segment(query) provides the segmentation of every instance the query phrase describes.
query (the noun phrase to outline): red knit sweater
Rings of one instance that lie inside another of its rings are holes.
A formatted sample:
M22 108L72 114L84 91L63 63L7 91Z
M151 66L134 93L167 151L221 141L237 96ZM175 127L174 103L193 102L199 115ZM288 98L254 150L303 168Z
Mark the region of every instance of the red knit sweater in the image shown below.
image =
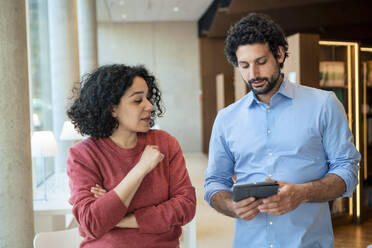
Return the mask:
M90 248L149 248L153 247L170 248L179 247L179 239L181 232L181 226L191 221L195 214L196 203L195 190L190 181L181 149L176 139L164 131L156 130L151 130L146 133L139 133L137 145L131 149L122 149L108 138L100 139L89 138L76 144L70 149L67 164L67 171L71 193L71 197L69 201L73 206L73 214L78 222L81 235L85 238L79 247ZM155 169L146 175L131 202L128 208L123 204L116 193L112 190L138 162L146 145L157 145L165 157ZM128 213L134 213L140 228L116 228L115 225ZM97 199L89 190L94 184L99 184L109 192Z

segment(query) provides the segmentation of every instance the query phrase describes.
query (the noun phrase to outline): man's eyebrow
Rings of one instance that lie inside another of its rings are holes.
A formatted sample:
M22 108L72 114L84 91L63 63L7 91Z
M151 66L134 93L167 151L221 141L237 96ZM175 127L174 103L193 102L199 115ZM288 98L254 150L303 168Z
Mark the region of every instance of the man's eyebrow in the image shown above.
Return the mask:
M259 57L253 60L256 61L257 61L267 57L267 55L266 55ZM238 61L239 64L250 64L248 62L243 60L244 61Z
M255 59L255 61L257 61L263 58L264 58L268 57L265 55L263 56L262 56L258 58Z

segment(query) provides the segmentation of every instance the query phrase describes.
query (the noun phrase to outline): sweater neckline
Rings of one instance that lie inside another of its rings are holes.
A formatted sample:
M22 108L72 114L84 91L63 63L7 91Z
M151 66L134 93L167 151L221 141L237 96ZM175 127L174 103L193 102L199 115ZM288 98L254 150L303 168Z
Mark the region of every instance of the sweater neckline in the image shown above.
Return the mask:
M145 140L145 134L141 133L137 133L137 144L132 148L127 149L119 146L108 137L103 139L104 143L106 144L112 149L118 153L124 155L136 155L143 151L144 144Z

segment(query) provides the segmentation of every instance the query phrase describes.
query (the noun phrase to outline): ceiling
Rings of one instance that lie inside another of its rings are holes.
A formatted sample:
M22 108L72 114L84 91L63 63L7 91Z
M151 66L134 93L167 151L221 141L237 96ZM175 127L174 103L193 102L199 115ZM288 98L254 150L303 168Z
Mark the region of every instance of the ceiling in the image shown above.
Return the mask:
M97 20L100 22L145 22L168 21L198 21L202 15L213 1L214 0L97 0Z
M366 0L280 0L214 0L210 7L199 20L199 35L210 37L225 37L227 31L230 26L249 13L254 12L259 12L268 14L281 26L287 35L290 35L298 32L313 33L318 33L322 39L332 39L353 40L360 41L367 44L372 44L372 19L371 15L372 9L372 0Z

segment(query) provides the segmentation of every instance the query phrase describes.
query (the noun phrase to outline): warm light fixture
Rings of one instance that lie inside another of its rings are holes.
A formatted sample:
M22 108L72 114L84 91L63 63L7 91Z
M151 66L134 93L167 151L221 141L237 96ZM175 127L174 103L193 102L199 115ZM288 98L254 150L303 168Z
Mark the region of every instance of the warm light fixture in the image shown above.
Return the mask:
M360 150L360 121L360 117L359 92L359 44L356 42L354 48L355 58L355 105L356 119L355 117L356 125L356 138L357 136L356 143L356 147L359 152ZM360 204L361 198L360 200L361 196L360 184L358 184L356 190L356 196L357 202L356 200L357 208L356 206L357 214L356 213L358 219L360 216L361 208ZM360 170L358 170L358 178L360 182Z
M364 72L363 79L363 111L362 109L363 115L363 139L364 143L363 145L364 151L363 155L364 163L364 179L365 181L368 177L368 170L367 166L368 154L368 140L367 135L368 131L367 124L367 114L368 110L366 109L368 105L367 104L367 64L365 61L363 64L363 74ZM372 52L372 48L368 47L360 47L360 51L367 52Z
M179 7L178 6L174 6L173 9L174 12L179 12Z
M372 48L366 47L361 47L360 50L366 52L372 52Z
M359 44L356 42L350 42L328 41L319 41L319 45L338 46L347 46L347 56L348 78L348 119L350 128L352 131L352 103L351 99L352 97L351 80L352 82L351 71L352 64L351 57L351 50L353 46L355 55L354 62L354 71L355 69L354 78L354 88L355 86L354 95L355 99L354 103L355 119L355 145L357 150L360 151L360 134L359 117L360 119L359 113L360 109L359 104ZM356 195L356 217L360 218L361 207L360 204L361 193L359 184L358 184L355 191ZM349 211L351 215L353 212L353 203L352 198L349 198ZM360 182L360 171L358 171L358 179ZM359 167L361 165L358 163Z
M60 135L60 139L63 140L79 140L83 139L83 136L79 134L76 130L74 126L71 122L72 121L65 121Z

